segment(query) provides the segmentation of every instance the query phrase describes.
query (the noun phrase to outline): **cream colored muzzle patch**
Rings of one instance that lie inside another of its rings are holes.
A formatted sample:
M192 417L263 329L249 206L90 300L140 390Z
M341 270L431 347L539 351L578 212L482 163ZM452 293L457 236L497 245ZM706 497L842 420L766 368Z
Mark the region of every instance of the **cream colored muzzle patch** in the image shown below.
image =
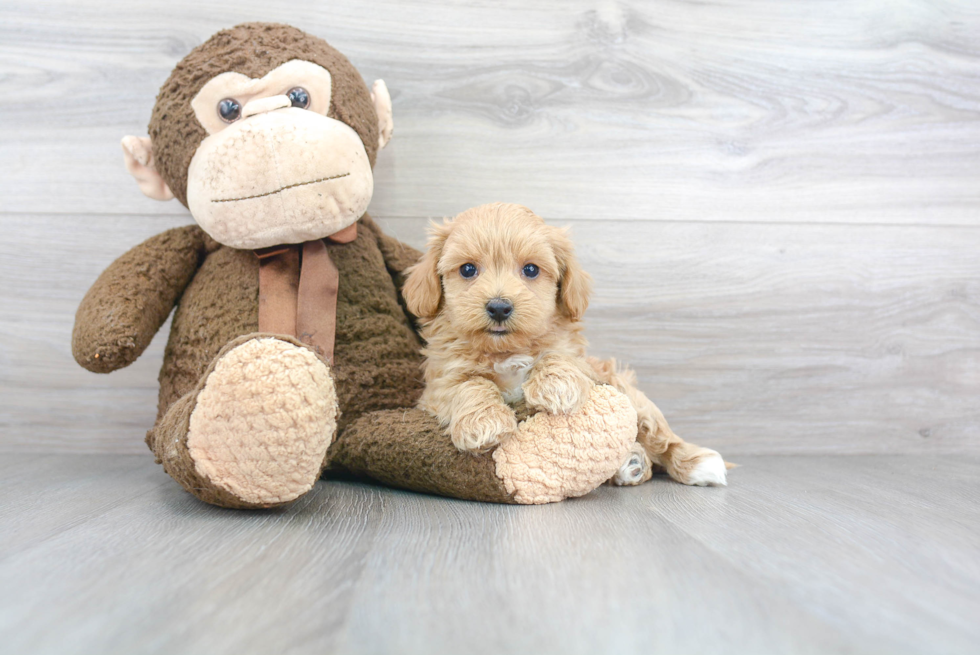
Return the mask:
M215 365L197 399L197 404L190 418L187 446L198 474L245 502L261 505L275 505L293 500L310 490L318 478L326 451L335 434L338 408L335 390L328 367L308 349L274 338L258 338L246 342L227 352Z
M326 237L356 222L366 211L373 193L373 176L367 154L357 133L343 122L309 111L291 107L258 114L239 121L206 138L197 149L189 167L187 194L188 206L195 220L216 241L235 248L253 249L288 243L297 243Z

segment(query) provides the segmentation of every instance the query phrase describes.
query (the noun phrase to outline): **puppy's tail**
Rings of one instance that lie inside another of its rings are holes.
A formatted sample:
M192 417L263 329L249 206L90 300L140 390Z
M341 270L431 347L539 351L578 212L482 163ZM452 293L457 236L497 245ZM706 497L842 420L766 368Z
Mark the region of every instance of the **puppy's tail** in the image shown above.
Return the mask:
M697 479L696 471L706 458L720 458L716 452L686 442L672 431L661 411L638 387L635 371L611 358L603 360L589 356L588 361L599 381L611 385L630 399L638 414L638 429L637 442L643 449L653 464L654 470L665 469L670 476L686 484L701 484ZM724 469L735 468L734 464L725 461ZM725 475L716 473L716 477L723 481Z

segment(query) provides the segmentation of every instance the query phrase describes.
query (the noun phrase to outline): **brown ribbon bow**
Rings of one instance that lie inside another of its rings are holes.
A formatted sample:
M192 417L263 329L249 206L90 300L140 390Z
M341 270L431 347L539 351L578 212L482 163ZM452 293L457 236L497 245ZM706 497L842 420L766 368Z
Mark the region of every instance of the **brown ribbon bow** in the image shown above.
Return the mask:
M315 240L299 244L276 246L255 251L259 261L259 331L293 336L310 347L333 364L336 329L336 312L340 273L330 257L324 240ZM356 238L356 223L327 238L338 243L348 243Z

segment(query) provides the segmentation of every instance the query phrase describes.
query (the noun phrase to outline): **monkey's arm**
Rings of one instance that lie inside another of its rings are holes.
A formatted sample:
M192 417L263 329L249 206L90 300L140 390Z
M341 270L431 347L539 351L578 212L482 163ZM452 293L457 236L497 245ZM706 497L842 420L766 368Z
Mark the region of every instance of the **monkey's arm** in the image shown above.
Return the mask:
M421 252L389 235L385 234L366 212L360 220L361 225L373 234L376 238L388 271L391 276L397 291L398 300L410 324L418 336L419 328L416 324L416 318L408 309L403 293L407 269L419 261L422 256Z
M99 277L86 294L77 310L72 338L73 355L80 365L93 372L108 373L131 364L145 349L168 316L182 293L193 277L205 254L205 235L198 226L187 226L169 230L145 241L115 260Z
M422 253L410 246L401 242L382 231L367 213L361 219L361 224L374 234L376 238L387 268L393 279L399 294L399 300L401 301L402 290L405 280L405 271L411 266L418 262L421 257Z

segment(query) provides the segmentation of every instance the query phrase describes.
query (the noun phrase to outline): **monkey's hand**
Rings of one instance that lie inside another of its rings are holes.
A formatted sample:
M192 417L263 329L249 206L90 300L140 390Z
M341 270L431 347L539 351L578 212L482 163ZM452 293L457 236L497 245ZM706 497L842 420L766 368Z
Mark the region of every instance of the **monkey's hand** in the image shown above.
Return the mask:
M187 226L170 230L151 238L122 255L103 272L85 295L76 314L72 338L73 355L79 364L92 372L107 373L129 365L143 352L170 313L178 299L192 279L205 252L204 232L197 226Z
M568 414L577 410L588 397L594 383L592 378L586 373L587 365L575 359L559 354L547 354L535 364L528 379L522 386L527 404L534 409L554 414Z

